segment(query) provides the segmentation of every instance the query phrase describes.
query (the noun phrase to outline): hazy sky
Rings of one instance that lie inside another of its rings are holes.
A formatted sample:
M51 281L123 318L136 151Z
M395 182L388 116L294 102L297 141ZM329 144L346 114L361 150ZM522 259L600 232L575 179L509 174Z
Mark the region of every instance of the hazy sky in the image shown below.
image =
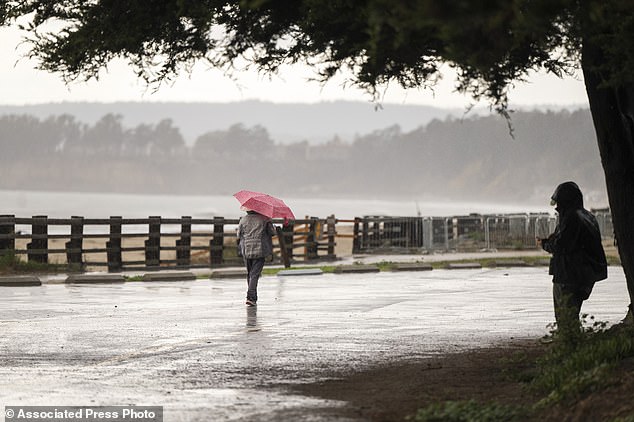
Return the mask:
M16 29L0 27L0 104L17 105L67 101L113 102L118 101L151 101L224 102L258 99L263 101L286 102L313 102L339 100L370 101L368 94L356 88L342 86L345 78L330 81L325 86L307 81L312 75L310 68L298 66L287 68L278 76L259 75L254 71L240 73L238 83L225 76L219 71L207 68L204 64L197 65L191 75L185 73L170 85L163 85L156 93L146 87L123 62L112 63L101 75L99 81L76 83L66 86L57 75L35 70L35 62L23 56L29 51L26 45L20 45L21 35ZM587 99L582 80L573 78L559 79L553 76L538 74L531 78L531 83L518 85L511 93L511 105L516 107L540 105L575 106L587 106ZM448 73L442 83L438 85L434 93L428 90L403 90L395 84L387 88L383 101L389 103L434 105L440 107L464 107L470 103L470 98L453 93L453 80Z

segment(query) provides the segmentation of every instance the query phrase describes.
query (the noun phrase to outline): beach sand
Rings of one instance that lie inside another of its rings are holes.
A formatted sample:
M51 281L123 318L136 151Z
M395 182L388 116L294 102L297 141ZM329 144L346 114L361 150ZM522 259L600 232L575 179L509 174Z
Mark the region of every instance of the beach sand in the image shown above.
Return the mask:
M106 233L101 237L88 237L83 240L82 249L86 252L82 253L82 262L94 263L85 267L86 271L107 271L107 260L106 243L109 239ZM140 262L145 260L144 244L147 239L147 233L122 238L122 261L127 262ZM197 265L205 265L210 263L210 243L213 237L212 233L194 232L191 239L192 247L205 249L196 249L191 251L191 263ZM335 251L337 257L346 258L352 256L352 225L338 224ZM63 238L56 238L48 239L48 249L55 251L49 254L48 260L49 264L67 264L67 256L65 250L69 237ZM161 237L161 248L176 248L176 242L180 237L179 233L171 234L163 233ZM224 244L226 249L225 257L229 259L236 258L236 237L225 237ZM176 250L161 250L160 261L172 261L176 259ZM30 239L16 239L16 250L26 250ZM301 246L294 249L294 254L299 255L304 254L304 248ZM295 242L301 244L305 240L300 236L295 236ZM326 243L328 239L324 234L318 241ZM22 260L27 260L27 254L18 254ZM274 236L274 246L278 245L277 237ZM302 232L301 226L295 230Z

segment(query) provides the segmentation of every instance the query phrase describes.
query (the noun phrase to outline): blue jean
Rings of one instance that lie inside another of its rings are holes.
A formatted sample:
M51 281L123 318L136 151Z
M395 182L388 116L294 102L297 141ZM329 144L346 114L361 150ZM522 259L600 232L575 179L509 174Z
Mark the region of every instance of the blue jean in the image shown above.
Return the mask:
M247 300L250 300L257 303L257 289L259 278L262 272L265 262L265 258L254 258L250 259L246 258L244 260L246 265L247 271L247 283L248 287L247 294Z

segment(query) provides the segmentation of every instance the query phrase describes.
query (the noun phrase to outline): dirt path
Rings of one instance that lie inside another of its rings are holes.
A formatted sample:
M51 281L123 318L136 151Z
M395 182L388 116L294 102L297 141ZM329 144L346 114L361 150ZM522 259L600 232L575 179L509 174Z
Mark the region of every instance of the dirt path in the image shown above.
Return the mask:
M542 397L528 388L526 382L521 380L532 370L536 369L536 361L548 348L537 340L525 340L493 347L450 354L428 359L391 364L356 373L333 374L333 380L311 384L295 386L295 391L307 395L327 399L345 401L348 405L340 409L337 417L376 422L403 421L416 413L417 409L436 403L447 401L475 400L481 403L494 402L502 404L532 405ZM634 358L623 360L612 373L609 383L604 387L587 391L581 396L545 409L525 420L544 422L629 421L634 420L634 403L631 399L634 388Z
M333 374L335 379L319 383L296 386L296 391L303 394L328 399L346 401L349 405L342 410L342 416L374 421L398 421L416 413L417 409L432 403L453 400L466 400L473 399L483 402L495 400L502 403L527 404L536 401L536 396L527 392L521 383L514 376L532 365L536 357L543 353L544 347L535 340L526 340L497 347L481 349L458 353L422 360L387 365L356 373L346 374Z

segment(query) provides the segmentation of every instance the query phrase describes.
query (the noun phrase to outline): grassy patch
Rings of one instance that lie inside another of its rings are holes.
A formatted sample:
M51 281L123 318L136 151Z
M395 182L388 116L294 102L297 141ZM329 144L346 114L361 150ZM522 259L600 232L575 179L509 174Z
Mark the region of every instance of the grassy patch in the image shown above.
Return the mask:
M474 400L467 401L449 401L441 403L436 403L418 411L413 419L416 422L484 422L513 421L523 420L528 411L523 407L515 405L507 405L494 402L484 403L480 403Z
M506 372L507 377L523 385L526 389L536 393L535 403L524 405L507 404L494 401L484 403L473 400L452 401L433 404L419 410L413 420L417 422L442 421L494 421L537 420L554 412L573 408L579 404L582 408L587 399L592 397L601 401L611 400L611 394L606 389L621 382L619 375L627 360L634 357L634 327L621 325L606 329L606 323L596 322L590 317L587 322L582 319L586 328L570 333L554 331L546 338L549 342L544 353L537 359L529 359L526 353L519 352L507 358L501 365L512 369L517 373ZM606 420L634 422L634 415L627 413L623 416Z
M449 263L479 263L484 267L489 267L494 265L494 263L507 260L512 261L522 260L529 265L534 265L545 258L541 257L519 257L517 258L507 258L503 259L489 258L462 260L448 260L428 262L423 259L414 261L407 261L407 263L420 264L422 263L431 265L432 269L445 269ZM293 266L292 269L320 269L325 273L334 273L338 267L337 265L324 265L322 266L317 265L313 266ZM397 265L404 262L388 261L381 261L373 264L377 266L380 271L393 271ZM263 271L263 275L275 275L280 271L285 270L285 268L276 267L272 268L266 266ZM360 261L359 260L351 265L367 265Z
M539 372L531 382L531 387L547 394L537 405L542 406L569 400L577 399L591 392L609 385L615 368L623 360L634 356L634 327L616 326L609 330L605 330L605 323L595 322L592 326L571 334L553 332L552 339L552 345L544 356L538 360L537 365Z
M614 255L608 255L606 256L608 264L608 265L612 266L616 266L621 265L621 262L619 257Z
M321 272L328 273L334 273L337 267L330 265L324 266L294 266L290 269L294 270L311 269L319 269L323 271ZM277 275L281 271L287 270L287 268L283 268L277 267L275 268L265 267L262 272L262 274L268 276Z
M54 264L30 262L22 260L12 251L11 251L0 254L0 274L10 274L33 273L47 273L70 272L81 272L81 267L77 265Z

